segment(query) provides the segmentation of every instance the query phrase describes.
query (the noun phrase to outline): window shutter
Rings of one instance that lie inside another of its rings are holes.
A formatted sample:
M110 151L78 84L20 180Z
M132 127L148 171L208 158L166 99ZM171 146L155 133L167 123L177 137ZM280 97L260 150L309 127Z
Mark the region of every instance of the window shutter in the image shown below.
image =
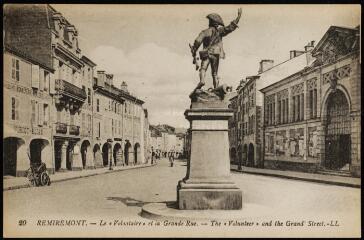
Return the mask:
M39 86L39 66L37 65L32 65L32 86L33 88L37 88L38 90Z
M44 70L40 68L39 71L39 90L42 90L43 92L44 88Z
M55 74L49 73L49 88L50 94L55 94Z
M35 124L35 106L36 108L35 104L35 101L33 100L31 100L31 123L32 125Z
M19 99L15 98L15 120L19 120Z
M38 103L38 125L41 126L43 125L43 116L42 118L43 114L43 110L42 107L43 109L43 104L39 102Z

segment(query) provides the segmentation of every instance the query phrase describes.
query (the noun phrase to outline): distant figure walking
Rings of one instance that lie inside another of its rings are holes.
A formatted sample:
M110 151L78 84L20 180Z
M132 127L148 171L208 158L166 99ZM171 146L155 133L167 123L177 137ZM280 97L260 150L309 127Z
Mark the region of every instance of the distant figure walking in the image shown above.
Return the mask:
M174 152L172 151L168 153L169 160L170 162L170 166L173 167L174 159Z

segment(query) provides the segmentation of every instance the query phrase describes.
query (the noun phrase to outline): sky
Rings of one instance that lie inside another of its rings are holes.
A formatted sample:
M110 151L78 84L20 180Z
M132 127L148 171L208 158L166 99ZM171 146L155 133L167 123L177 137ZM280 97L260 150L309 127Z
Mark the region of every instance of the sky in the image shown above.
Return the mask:
M220 81L236 88L240 80L248 76L257 74L259 62L263 59L273 59L275 64L289 59L289 50L303 50L305 45L313 40L317 43L326 32L330 26L355 27L360 24L360 5L232 5L132 5L100 4L94 5L52 4L69 22L75 26L79 34L79 45L83 55L87 56L97 64L96 70L104 70L108 73L114 74L114 85L119 87L122 81L126 81L129 90L132 94L145 101L144 107L148 109L150 124L167 124L177 127L188 127L188 123L184 116L184 111L190 107L190 100L188 96L199 81L198 73L192 64L192 59L188 43L192 44L200 32L208 27L208 21L206 17L209 13L218 13L223 19L226 25L236 18L238 7L242 8L242 15L238 29L223 39L223 43L227 58L220 60L219 71ZM212 85L209 67L207 74L207 88Z

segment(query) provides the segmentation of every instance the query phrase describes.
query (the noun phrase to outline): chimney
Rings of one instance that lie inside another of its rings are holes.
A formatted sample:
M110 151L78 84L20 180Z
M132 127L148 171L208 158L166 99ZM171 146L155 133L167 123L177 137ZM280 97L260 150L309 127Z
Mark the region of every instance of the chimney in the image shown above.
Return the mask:
M125 92L128 92L127 85L127 84L124 80L121 85L121 90Z
M304 48L305 48L306 56L307 66L311 61L312 63L313 58L312 53L311 53L314 48L314 45L315 41L312 41L308 43Z
M98 71L97 72L97 79L98 77L97 85L103 87L105 87L105 71L100 71L102 70Z
M266 60L261 60L260 62L260 66L258 72L259 74L273 67L274 62L273 60L265 59Z
M290 53L290 59L297 57L303 54L304 52L305 54L305 51L293 50L291 50Z
M314 42L316 41L313 41L309 42L304 48L306 53L307 52L313 50L314 46Z
M106 74L106 83L110 86L114 85L113 84L113 74Z

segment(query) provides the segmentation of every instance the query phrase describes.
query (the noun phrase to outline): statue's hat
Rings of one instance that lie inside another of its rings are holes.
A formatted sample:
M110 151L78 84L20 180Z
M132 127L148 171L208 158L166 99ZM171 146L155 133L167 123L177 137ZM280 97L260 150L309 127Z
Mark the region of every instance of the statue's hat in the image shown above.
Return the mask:
M224 23L220 15L215 13L212 13L208 15L207 16L208 19L217 23L220 25L224 26Z

